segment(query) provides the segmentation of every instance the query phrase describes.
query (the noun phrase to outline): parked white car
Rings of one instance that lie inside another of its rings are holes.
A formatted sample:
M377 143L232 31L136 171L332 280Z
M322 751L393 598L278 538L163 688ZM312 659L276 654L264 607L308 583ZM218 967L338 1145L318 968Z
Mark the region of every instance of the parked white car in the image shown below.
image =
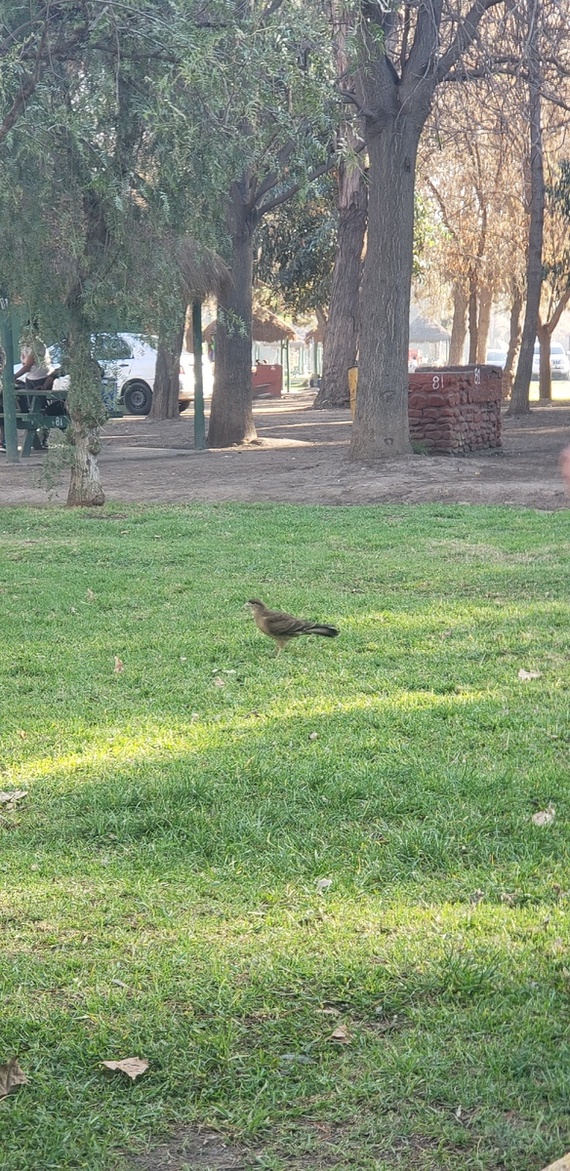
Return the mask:
M568 379L570 375L570 360L564 348L561 343L551 342L550 351L550 370L552 378ZM538 341L535 343L532 370L532 374L534 378L539 378L540 356L540 347Z
M187 351L182 351L180 358L180 378L181 392L183 390L190 395L192 402L194 398L194 354ZM214 380L212 364L204 352L202 362L203 384L203 390L204 398L211 398L213 391L213 384Z
M93 338L93 354L105 373L117 380L119 402L123 404L126 413L136 415L147 415L151 409L156 367L158 338L128 333L98 334ZM194 400L194 355L184 351L181 355L179 375L180 380L179 409L183 412ZM205 356L203 364L204 396L210 398L213 388L213 377L210 363Z
M156 368L158 338L128 333L101 333L92 336L92 353L100 368L105 382L116 385L116 400L128 414L144 416L148 414L151 408ZM179 373L179 409L183 412L194 400L194 355L185 351L181 354ZM204 356L203 367L204 397L211 397L213 386L213 376L211 362ZM54 390L68 391L69 377L64 368L64 374L54 382ZM56 367L62 360L62 350L58 344L49 348L51 359ZM14 370L19 369L19 365L15 365Z

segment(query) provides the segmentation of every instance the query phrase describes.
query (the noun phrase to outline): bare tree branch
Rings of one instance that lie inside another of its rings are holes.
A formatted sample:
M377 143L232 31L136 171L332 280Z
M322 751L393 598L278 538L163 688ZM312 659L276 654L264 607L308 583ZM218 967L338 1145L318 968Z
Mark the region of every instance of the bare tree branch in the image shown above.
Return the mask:
M441 58L438 66L437 75L438 81L443 80L475 38L478 27L485 13L502 2L502 0L476 0L464 19L459 26L451 45Z

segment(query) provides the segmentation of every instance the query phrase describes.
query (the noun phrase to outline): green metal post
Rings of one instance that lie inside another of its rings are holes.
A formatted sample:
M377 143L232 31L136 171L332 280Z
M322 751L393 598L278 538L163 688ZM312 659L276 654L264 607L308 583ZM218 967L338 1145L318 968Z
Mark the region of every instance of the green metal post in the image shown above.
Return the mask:
M14 382L14 350L11 312L6 300L0 298L0 329L5 359L2 382L3 386L3 405L6 452L6 459L8 463L19 463L16 417L16 400Z
M289 341L288 337L285 341L285 350L286 372L286 390L289 395L291 389L290 368L290 360Z
M192 302L192 326L194 365L194 444L196 450L203 450L206 446L203 381L202 350L202 304L199 299Z

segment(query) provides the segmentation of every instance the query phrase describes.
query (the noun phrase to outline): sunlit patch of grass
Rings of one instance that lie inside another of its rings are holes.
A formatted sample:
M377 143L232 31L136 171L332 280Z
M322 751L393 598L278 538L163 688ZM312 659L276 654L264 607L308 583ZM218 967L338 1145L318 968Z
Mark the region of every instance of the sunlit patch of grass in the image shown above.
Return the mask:
M196 506L178 509L109 509L91 514L6 510L1 517L0 789L26 788L28 797L0 815L2 1000L0 1060L17 1053L31 1084L0 1104L5 1171L123 1167L122 1155L176 1122L209 1123L261 1149L267 1168L319 1167L321 1154L339 1167L464 1167L533 1171L568 1148L570 900L568 766L570 695L568 604L569 514L443 507L350 509ZM252 594L291 611L340 625L339 640L301 639L277 658L242 607ZM149 1072L133 1086L102 1075L100 1060L138 1053L151 1061ZM554 824L538 829L531 815L553 803ZM348 1044L330 1039L336 1023L347 1026ZM333 1127L336 1145L323 1154L323 1135ZM519 668L541 671L539 679L520 681Z

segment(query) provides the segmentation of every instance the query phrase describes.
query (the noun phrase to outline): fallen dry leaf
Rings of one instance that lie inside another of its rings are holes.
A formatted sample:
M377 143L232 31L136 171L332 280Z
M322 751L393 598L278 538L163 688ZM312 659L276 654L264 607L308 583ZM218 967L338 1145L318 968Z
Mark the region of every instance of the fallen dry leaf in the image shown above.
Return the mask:
M13 805L17 802L23 799L27 796L27 791L23 790L15 790L13 791L0 791L0 804L5 805L9 808L14 806Z
M518 673L518 679L525 681L536 679L541 677L542 673L539 671L533 671L527 672L525 669L521 668Z
M555 818L555 807L551 804L549 804L546 809L533 814L531 819L534 825L541 827L551 824Z
M16 1058L12 1058L0 1066L0 1098L7 1096L11 1091L21 1085L26 1084L28 1080L21 1068Z
M349 1044L351 1041L347 1026L343 1025L339 1025L334 1030L330 1036L330 1040L333 1041L344 1044Z
M318 732L314 731L309 734L308 738L310 741L314 741L319 738L318 737Z
M332 886L332 879L328 878L321 878L317 879L315 884L318 893L322 894Z
M113 1071L118 1071L126 1074L133 1081L143 1074L149 1068L149 1062L135 1057L131 1057L117 1061L103 1061L102 1064L107 1068Z
M225 682L222 678L218 676L219 677L215 677L213 681L215 686L220 687L225 687L226 683Z
M95 595L93 591L89 588L88 588L86 592L86 597L88 601L93 601L95 597Z
M124 664L120 657L115 656L114 663L114 673L122 673L124 670Z
M20 729L18 732L18 736L23 740L27 739L27 735L26 731Z

